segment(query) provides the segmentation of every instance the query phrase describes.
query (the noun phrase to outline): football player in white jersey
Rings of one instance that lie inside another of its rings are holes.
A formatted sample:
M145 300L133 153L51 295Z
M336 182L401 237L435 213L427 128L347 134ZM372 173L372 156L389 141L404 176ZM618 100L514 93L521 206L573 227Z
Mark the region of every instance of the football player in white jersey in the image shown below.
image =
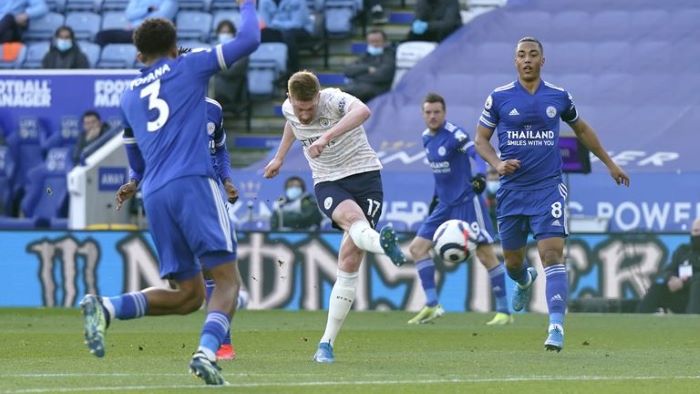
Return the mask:
M366 252L386 254L398 267L407 261L399 247L392 227L387 225L378 232L374 228L380 215L383 202L383 192L380 171L382 166L376 154L369 144L362 124L372 115L369 108L357 98L334 88L321 89L318 79L312 72L299 71L288 80L288 98L281 107L287 121L277 153L265 168L264 177L271 178L278 175L286 155L295 139L300 141L312 172L316 197L322 210L344 234L339 252L337 278L330 296L327 325L313 360L320 363L330 363L334 361L333 344L354 300L358 281L358 270Z

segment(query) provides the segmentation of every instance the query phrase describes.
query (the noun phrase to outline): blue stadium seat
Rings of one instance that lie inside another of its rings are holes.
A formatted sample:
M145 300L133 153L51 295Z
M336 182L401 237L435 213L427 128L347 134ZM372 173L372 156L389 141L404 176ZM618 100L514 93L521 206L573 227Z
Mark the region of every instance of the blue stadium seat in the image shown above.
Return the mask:
M129 22L124 12L116 11L110 11L102 13L102 19L101 30L116 29L124 29L128 26Z
M42 17L31 21L28 30L22 35L23 41L49 41L53 36L57 28L64 24L64 16L61 14L50 12Z
M617 10L606 10L593 14L590 21L589 40L604 40L608 41L619 40L624 40L628 38L631 21L631 14L629 11Z
M45 165L37 167L30 172L30 181L28 185L26 194L22 200L21 209L25 217L33 218L37 227L50 227L52 218L60 217L65 218L67 214L68 202L68 194L66 174L69 169L70 155L67 148L55 148L49 151Z
M126 8L128 4L129 0L104 0L102 4L102 10L105 11L124 11Z
M0 146L0 216L7 215L11 209L12 195L12 190L15 172L15 162L9 147L5 146Z
M72 12L66 15L65 24L71 27L74 31L76 40L88 40L92 41L97 33L100 29L102 20L101 16L92 12Z
M86 41L82 41L77 43L81 50L86 56L88 59L89 64L91 68L95 68L98 61L99 61L101 49L99 45Z
M209 11L211 4L211 0L178 0L178 9L181 10ZM232 0L231 3L235 3Z
M577 28L572 28L572 26L590 26L590 21L591 15L587 12L579 10L572 10L555 13L552 18L551 31L554 32L566 32L566 34L555 34L550 36L551 39L555 39L563 41L589 41L590 39L587 29Z
M27 53L27 49L26 45L22 45L18 54L14 61L5 61L0 58L0 69L10 69L21 68L26 59ZM0 44L1 47L4 44Z
M101 8L102 4L102 0L65 0L65 8L64 6L65 11L84 11L93 12L91 11L99 12Z
M125 68L127 69L134 68L136 61L136 56L137 52L134 46L130 44L107 44L102 50L100 57L100 59L97 64L97 68Z
M177 14L175 24L177 28L177 35L179 39L199 40L206 41L209 37L211 31L212 21L212 15L208 13L195 11L181 11Z
M471 64L471 71L478 72L509 72L513 70L514 44L505 42L486 42L476 46L475 62Z
M598 68L608 73L614 73L629 72L629 64L625 61L620 61L620 59L630 59L631 53L631 45L625 41L601 41L593 44L591 56L594 60Z
M546 45L545 52L546 62L545 69L550 71L557 72L586 73L590 71L591 67L592 51L592 46L589 42L571 41L562 41L560 42L554 42Z
M229 10L220 10L213 13L213 17L211 31L211 41L216 40L216 35L215 30L219 23L224 20L228 20L232 22L237 28L240 26L241 18L240 12L236 9Z
M65 8L66 0L45 0L48 7L51 12L63 13Z
M357 12L357 3L353 0L326 0L323 12L325 20L325 28L326 32L329 37L347 37L352 35L353 29L352 19Z
M27 44L27 50L26 55L22 68L30 68L34 69L42 67L42 60L48 51L50 46L49 41L43 42L35 42Z
M39 119L35 117L25 117L20 119L19 130L7 137L7 144L10 148L15 161L16 169L12 195L13 199L24 193L25 188L28 180L28 173L33 169L39 166L43 163L41 141L44 139L46 132Z
M250 55L247 78L249 93L254 96L269 96L273 94L275 90L275 82L282 73L286 72L287 52L286 44L280 43L262 43L257 50Z
M214 11L224 9L237 9L239 8L237 2L229 0L212 0L210 6L211 11Z

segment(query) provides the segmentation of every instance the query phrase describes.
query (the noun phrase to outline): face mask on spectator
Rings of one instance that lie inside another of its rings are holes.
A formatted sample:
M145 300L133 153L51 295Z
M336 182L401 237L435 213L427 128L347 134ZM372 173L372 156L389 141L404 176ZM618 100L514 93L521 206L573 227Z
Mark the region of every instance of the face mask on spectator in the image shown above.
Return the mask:
M700 235L691 235L690 240L691 238L691 248L695 251L699 253L700 253Z
M369 55L374 56L382 55L384 47L377 47L369 45L367 47L367 51Z
M285 192L286 196L289 200L295 200L301 196L302 192L302 191L301 187L296 186L292 186L292 187L287 188Z
M229 33L219 33L218 36L219 43L223 44L233 39L233 34Z
M487 185L486 186L488 193L493 194L495 194L499 188L500 186L500 181L496 181L498 180L494 181L487 181Z
M57 38L55 44L56 48L60 51L63 52L68 50L72 48L73 42L72 44L72 40L68 39L65 39Z

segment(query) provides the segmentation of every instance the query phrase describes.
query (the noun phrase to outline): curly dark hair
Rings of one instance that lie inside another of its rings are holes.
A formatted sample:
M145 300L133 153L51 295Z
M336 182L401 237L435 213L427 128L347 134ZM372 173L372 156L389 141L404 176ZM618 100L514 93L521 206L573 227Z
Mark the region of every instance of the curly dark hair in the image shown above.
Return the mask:
M170 20L162 18L148 18L133 32L133 42L139 52L145 57L150 58L167 55L170 50L176 47L176 28Z

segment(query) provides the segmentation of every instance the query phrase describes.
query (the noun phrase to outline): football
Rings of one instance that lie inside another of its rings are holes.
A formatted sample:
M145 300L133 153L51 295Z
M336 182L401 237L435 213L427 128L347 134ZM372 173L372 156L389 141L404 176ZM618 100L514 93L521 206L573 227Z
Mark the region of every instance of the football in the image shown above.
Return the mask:
M437 229L433 238L433 247L434 251L444 262L452 264L459 263L468 259L470 255L470 247L469 243L471 238L469 224L463 221L454 219L442 223Z

